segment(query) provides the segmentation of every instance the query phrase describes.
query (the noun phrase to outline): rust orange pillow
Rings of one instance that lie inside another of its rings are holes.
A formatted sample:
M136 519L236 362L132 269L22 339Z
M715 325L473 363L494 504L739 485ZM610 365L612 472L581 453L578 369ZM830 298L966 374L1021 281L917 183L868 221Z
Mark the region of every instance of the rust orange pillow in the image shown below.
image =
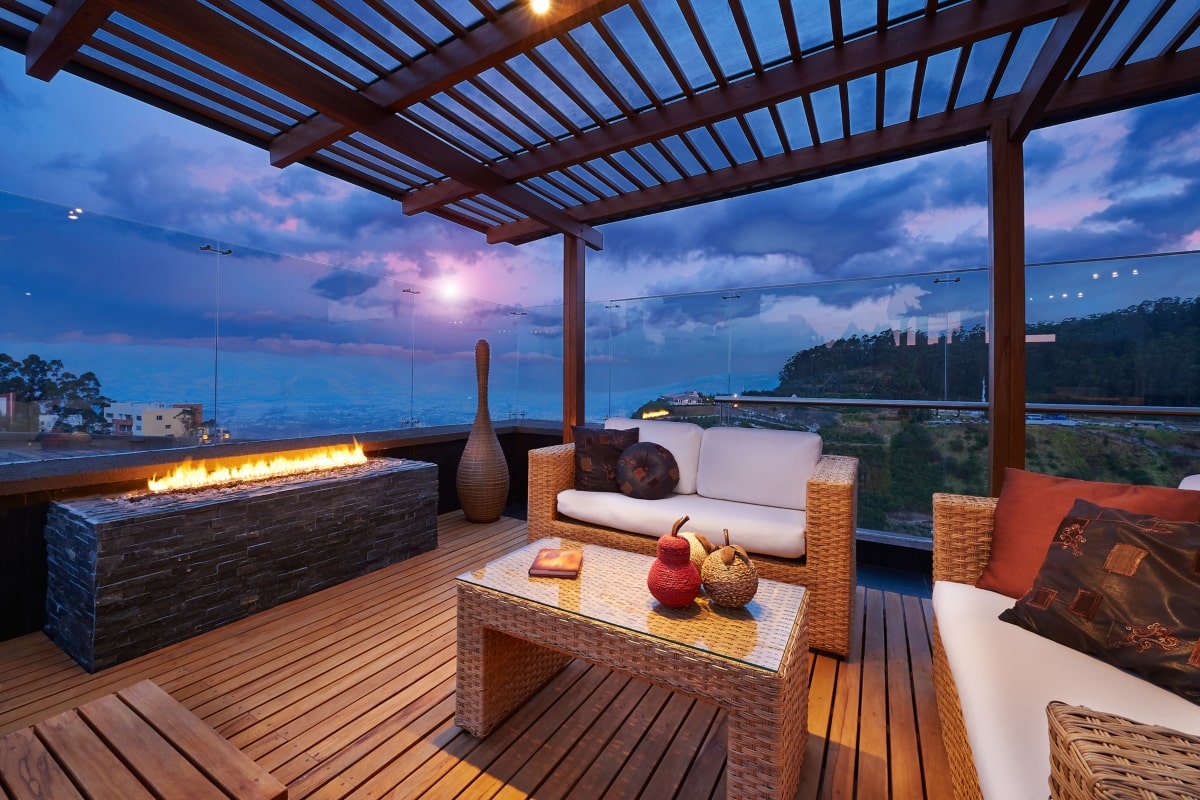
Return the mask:
M975 586L1019 599L1032 586L1060 522L1072 507L1076 499L1083 499L1105 507L1121 509L1139 514L1149 514L1162 519L1200 521L1200 492L1161 487L1088 481L1051 476L1007 467L1004 482L995 512L992 551L989 561Z

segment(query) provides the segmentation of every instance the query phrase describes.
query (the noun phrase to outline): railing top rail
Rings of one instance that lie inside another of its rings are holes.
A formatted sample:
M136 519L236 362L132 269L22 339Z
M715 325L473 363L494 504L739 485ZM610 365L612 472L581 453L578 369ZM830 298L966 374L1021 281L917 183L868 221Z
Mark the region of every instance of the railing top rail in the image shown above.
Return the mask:
M834 406L884 408L910 408L987 411L989 403L977 401L919 400L887 400L860 398L848 398L776 397L757 395L719 395L714 397L714 402L721 405L747 404L756 405ZM1045 413L1113 414L1140 416L1173 416L1200 417L1200 407L1111 405L1103 404L1062 404L1026 403L1026 412Z

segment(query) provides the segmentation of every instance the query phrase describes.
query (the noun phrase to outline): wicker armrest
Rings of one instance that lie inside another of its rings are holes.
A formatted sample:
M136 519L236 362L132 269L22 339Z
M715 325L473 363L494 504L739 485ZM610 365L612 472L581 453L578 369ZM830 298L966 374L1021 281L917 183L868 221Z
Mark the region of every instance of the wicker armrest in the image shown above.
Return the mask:
M950 581L975 585L989 559L997 498L935 493L933 497L933 581Z
M574 443L568 443L530 450L528 454L528 537L530 541L556 535L551 526L557 511L557 495L562 491L574 487Z
M1047 706L1051 754L1050 796L1056 800L1092 800L1099 798L1160 798L1171 800L1193 800L1200 796L1200 737L1163 727L1138 723L1122 717L1054 701Z
M858 458L826 455L822 457L807 480L805 536L807 575L804 581L810 591L810 636L814 647L845 656L849 651L849 633L856 595L856 551Z

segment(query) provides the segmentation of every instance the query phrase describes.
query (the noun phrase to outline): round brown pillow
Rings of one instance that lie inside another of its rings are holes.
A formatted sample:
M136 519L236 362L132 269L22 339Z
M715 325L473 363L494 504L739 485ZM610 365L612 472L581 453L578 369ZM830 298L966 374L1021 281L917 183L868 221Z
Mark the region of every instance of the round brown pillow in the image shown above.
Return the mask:
M664 447L654 442L640 442L625 449L617 461L617 482L621 492L631 497L651 500L664 498L672 494L679 480L679 468L674 456Z

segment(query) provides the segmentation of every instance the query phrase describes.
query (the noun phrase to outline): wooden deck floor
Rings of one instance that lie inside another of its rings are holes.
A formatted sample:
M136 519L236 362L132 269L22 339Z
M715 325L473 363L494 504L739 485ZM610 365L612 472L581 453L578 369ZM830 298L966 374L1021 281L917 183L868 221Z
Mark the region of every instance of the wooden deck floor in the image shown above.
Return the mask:
M472 525L456 513L440 518L438 550L89 676L39 633L0 643L0 735L149 677L290 787L291 798L513 798L724 798L724 716L712 706L576 661L490 737L480 741L454 727L455 610L454 577L524 543L525 523L507 519L488 525ZM930 647L931 611L927 600L862 588L852 655L843 661L817 655L812 660L809 746L797 797L940 798L952 797L932 689Z

